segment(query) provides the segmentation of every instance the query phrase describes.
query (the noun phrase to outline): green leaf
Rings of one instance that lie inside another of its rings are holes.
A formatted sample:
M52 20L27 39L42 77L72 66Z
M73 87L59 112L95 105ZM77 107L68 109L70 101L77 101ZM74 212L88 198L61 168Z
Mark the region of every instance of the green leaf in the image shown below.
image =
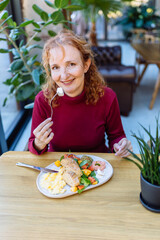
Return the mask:
M18 86L19 84L19 74L18 73L16 74L12 77L11 83L15 86Z
M8 20L12 18L12 16L10 16L6 18L0 25L0 28L2 26L7 22L8 24Z
M41 12L40 16L43 21L47 22L49 18L47 13L44 11L42 12Z
M55 0L55 6L58 8L63 8L67 6L69 2L69 0Z
M3 85L4 84L8 86L12 85L11 84L11 82L12 78L8 78L10 79L5 79L7 80L3 81Z
M4 0L0 2L0 11L4 10L7 6L10 0Z
M7 39L5 38L0 38L0 41L7 41Z
M24 109L33 109L34 105L34 101L33 103L28 104L24 106Z
M136 161L126 157L124 157L122 158L133 163L141 170L142 170L142 169L141 165L136 162Z
M59 22L65 19L64 18L62 11L61 13L61 10L57 10L59 11L56 11L51 14L51 18L53 21L54 22Z
M33 4L32 8L38 15L42 15L40 14L44 11L42 9L35 4Z
M14 56L19 58L20 56L18 51L16 51L18 50L14 48L10 50L12 51L12 53Z
M34 69L32 72L33 81L37 84L35 85L40 85L40 71L39 73L38 69Z
M34 22L32 21L34 20L30 20L23 22L18 26L20 27L24 27Z
M6 19L8 16L8 11L7 10L3 10L0 14L0 19Z
M41 31L41 29L33 29L33 31L40 33Z
M85 160L81 162L79 166L82 167L84 165L88 163L88 162L89 161Z
M13 61L10 66L12 72L17 71L21 69L22 69L22 68L24 65L23 61L20 59Z
M96 177L96 175L95 171L92 171L90 175L92 177Z
M19 89L16 94L16 98L18 101L22 101L27 99L34 93L35 89L35 88L34 84L28 84L26 85L25 85L20 88Z
M28 51L27 49L26 46L23 46L21 47L20 48L20 52L26 53L27 55Z
M8 53L11 52L7 49L2 49L4 48L0 49L0 53Z
M41 41L41 38L39 37L34 37L33 40L37 41Z
M24 42L23 38L20 42L19 47L22 47L24 43Z
M40 75L40 85L44 84L46 79L45 75L46 74L42 73Z
M41 46L37 44L32 44L34 45L31 45L28 47L27 48L29 52L31 49L37 48L42 49L42 47Z
M81 184L85 186L86 187L90 185L91 185L91 181L84 175L83 174L80 180Z
M8 27L9 26L15 28L17 26L16 22L14 22L11 18L7 20ZM11 17L12 17L12 16L11 15Z
M50 7L55 8L55 5L49 1L48 0L44 0L46 4Z
M43 25L46 26L47 26L53 23L53 20L52 20L48 21L48 22Z
M6 97L3 102L3 107L7 106L6 105L6 101L7 103L8 98Z
M21 77L22 78L22 82L23 80L24 82L30 80L32 78L31 74L25 73L26 74L23 73Z
M50 30L48 30L48 32L49 36L53 37L57 35L56 34L54 31Z
M39 29L40 27L40 25L38 23L34 22L32 22L33 26Z
M60 159L60 162L63 158L64 160L64 155L62 155Z
M84 8L84 7L79 5L69 5L63 8L70 11L76 11L85 9Z

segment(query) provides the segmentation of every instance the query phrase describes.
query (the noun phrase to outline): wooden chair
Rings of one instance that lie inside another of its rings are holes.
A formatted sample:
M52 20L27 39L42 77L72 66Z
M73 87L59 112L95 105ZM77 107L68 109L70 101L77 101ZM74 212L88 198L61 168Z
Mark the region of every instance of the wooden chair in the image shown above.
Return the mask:
M149 63L144 60L142 56L137 53L136 56L136 63L138 64L137 71L137 85L138 87L140 83L147 68L149 64ZM144 34L143 38L143 42L146 43L154 43L156 40L154 36L150 34ZM141 74L140 73L140 65L144 65L144 67Z

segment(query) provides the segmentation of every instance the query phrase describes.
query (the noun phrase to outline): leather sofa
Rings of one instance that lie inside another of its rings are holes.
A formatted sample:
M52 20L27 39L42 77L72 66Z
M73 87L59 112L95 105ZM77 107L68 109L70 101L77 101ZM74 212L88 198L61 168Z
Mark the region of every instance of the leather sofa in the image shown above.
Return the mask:
M115 92L117 94L121 115L128 116L128 115L132 108L133 97L133 93L135 88L136 72L136 70L134 66L126 66L121 63L121 46L111 46L113 47L108 46L102 47L98 46L94 46L93 45L92 50L94 54L94 58L99 71L103 77L108 87L112 88Z

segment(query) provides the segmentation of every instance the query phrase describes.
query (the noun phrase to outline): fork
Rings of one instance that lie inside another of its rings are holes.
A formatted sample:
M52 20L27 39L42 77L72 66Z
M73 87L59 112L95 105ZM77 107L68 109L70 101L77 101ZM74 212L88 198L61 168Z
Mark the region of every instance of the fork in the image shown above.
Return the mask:
M50 103L51 111L51 118L52 120L53 113L52 102L53 100L56 96L58 93L58 96L64 96L64 93L62 88L60 86L58 89L57 87L57 92L56 93L52 98Z
M52 102L54 98L55 98L58 93L56 93L52 98L50 103L51 111L51 118L52 120L53 113Z

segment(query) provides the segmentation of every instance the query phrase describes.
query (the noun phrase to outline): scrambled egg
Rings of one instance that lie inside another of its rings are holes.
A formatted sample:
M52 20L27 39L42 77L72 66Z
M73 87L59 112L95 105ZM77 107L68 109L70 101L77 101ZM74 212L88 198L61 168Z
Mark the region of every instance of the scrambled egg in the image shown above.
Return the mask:
M64 181L62 175L63 171L61 168L58 173L45 173L42 178L40 183L41 187L42 187L48 190L50 193L55 195L56 194L64 193L67 190L63 188L66 186L66 182Z

